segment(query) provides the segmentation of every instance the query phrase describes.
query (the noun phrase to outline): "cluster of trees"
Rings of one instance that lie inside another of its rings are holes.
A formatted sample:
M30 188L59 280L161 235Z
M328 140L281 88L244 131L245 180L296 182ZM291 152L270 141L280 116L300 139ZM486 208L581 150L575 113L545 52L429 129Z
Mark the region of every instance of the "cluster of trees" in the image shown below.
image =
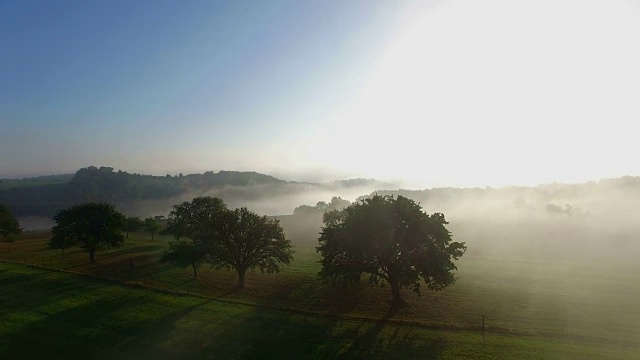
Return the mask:
M459 259L466 250L465 243L453 242L443 213L426 214L418 203L406 197L376 195L348 205L338 198L332 199L333 209L325 212L317 250L322 256L320 278L329 283L345 285L360 282L365 275L371 284L390 285L394 303L403 303L400 288L409 287L419 294L423 283L431 290L441 290L454 283L455 260ZM292 261L293 248L278 221L252 212L245 208L229 209L221 199L213 197L196 197L192 201L174 205L169 217L165 232L174 236L160 261L174 264L181 268L191 267L195 279L202 264L234 270L238 275L238 287L244 288L246 271L257 269L263 272L276 273ZM88 251L90 263L95 262L95 252L100 249L120 246L126 239L121 233L143 229L152 234L159 229L157 219L132 217L127 218L108 203L84 203L58 212L54 218L56 225L52 228L51 248L63 250L72 246L78 246ZM19 226L6 207L0 205L0 234L4 237L21 232ZM332 205L319 202L317 209L327 210Z
M303 205L299 206L294 209L294 215L318 215L322 216L326 212L336 210L341 210L351 205L351 202L340 197L336 197L334 196L329 203L323 201L319 201L315 206Z
M566 204L564 208L563 208L555 204L551 203L546 205L546 209L549 214L556 215L565 215L570 218L581 218L588 217L589 213L585 211L578 207L574 207L570 204Z
M161 262L171 262L182 268L192 266L196 278L198 269L203 263L208 263L218 268L227 268L235 270L239 279L239 287L243 288L246 271L256 269L270 273L279 272L282 266L291 263L293 250L290 241L285 238L284 233L277 220L258 215L245 208L232 210L227 208L222 199L210 197L199 197L190 202L176 205L171 213L167 232L174 235L175 241L170 242L168 249L161 258ZM153 236L160 228L157 217L143 220L138 217L127 217L115 210L112 204L90 202L59 211L54 218L56 224L52 229L52 236L48 246L54 249L61 249L64 258L64 250L74 246L85 249L89 255L89 262L94 263L96 250L121 246L125 240L124 231L128 238L128 232L143 229Z
M128 238L130 232L138 232L143 231L151 235L152 240L154 239L154 235L160 231L162 226L160 225L159 220L164 217L160 216L154 217L150 217L143 219L137 217L127 217L125 223L126 238Z
M335 210L342 210L351 205L351 202L340 197L333 197L330 202L320 201L314 206L306 205L302 205L295 208L292 215L282 215L277 217L280 221L287 233L288 237L297 244L303 244L309 246L316 246L318 239L318 232L323 226L323 216L325 212L329 212Z
M234 270L238 275L238 288L244 288L246 271L256 269L269 273L279 272L283 265L288 265L292 259L293 250L290 241L286 239L282 228L276 220L257 215L246 208L228 209L221 199L212 197L198 197L189 202L175 205L170 214L167 230L175 236L175 240L163 255L161 261L174 263L183 268L191 266L196 279L198 268L206 262L217 268L226 268Z

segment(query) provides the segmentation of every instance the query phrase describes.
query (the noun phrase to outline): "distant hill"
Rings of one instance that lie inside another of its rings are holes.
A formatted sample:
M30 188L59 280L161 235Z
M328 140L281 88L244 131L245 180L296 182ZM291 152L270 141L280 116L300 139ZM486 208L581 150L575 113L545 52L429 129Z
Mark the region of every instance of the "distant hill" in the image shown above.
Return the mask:
M297 194L301 195L322 192L326 192L327 196L340 189L352 189L356 191L371 190L388 184L369 179L358 179L338 181L330 183L304 183L281 180L269 175L254 172L220 171L216 173L210 171L200 174L155 176L117 171L110 167L100 167L91 166L81 169L72 175L59 175L17 180L6 180L6 185L0 192L0 203L7 204L18 217L35 216L51 217L59 210L77 203L89 201L107 201L115 204L123 211L138 215L166 214L173 204L202 195L219 196L233 206L244 206L256 201ZM285 206L276 206L266 210L275 212L290 211L300 203Z
M118 210L128 215L143 216L167 215L173 205L204 195L220 197L231 208L245 206L253 211L278 218L288 238L298 245L317 246L324 211L343 208L354 201L373 194L405 196L419 202L427 213L442 212L450 223L449 227L456 240L467 242L469 255L534 259L598 259L606 257L619 261L636 260L640 252L640 177L628 176L576 184L551 184L527 187L477 188L437 188L417 190L398 189L395 185L368 179L357 179L320 183L287 181L255 172L224 171L172 176L154 176L116 171L112 168L91 166L78 170L71 178L67 175L18 180L19 185L0 191L0 203L9 205L26 229L48 228L53 225L51 218L58 210L86 201L107 201L115 204Z
M62 184L67 183L74 177L74 174L64 174L60 175L50 175L18 179L0 179L0 191L15 188L25 188L46 185Z

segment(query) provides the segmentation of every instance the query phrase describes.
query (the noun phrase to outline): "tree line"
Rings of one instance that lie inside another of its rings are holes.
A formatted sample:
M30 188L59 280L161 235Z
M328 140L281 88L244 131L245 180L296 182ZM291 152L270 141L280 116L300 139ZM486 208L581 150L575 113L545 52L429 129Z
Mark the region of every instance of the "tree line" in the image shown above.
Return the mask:
M454 262L464 254L466 247L464 243L453 241L443 213L426 214L418 203L403 196L375 195L347 206L334 198L331 204L319 203L316 208L324 210L323 224L316 249L321 255L321 269L318 275L323 281L336 285L358 284L365 277L370 284L389 285L395 303L403 303L400 288L409 288L419 294L423 284L430 290L441 290L454 283L456 266ZM221 199L214 197L197 197L190 201L174 205L169 215L164 233L174 235L159 261L183 268L190 267L196 279L199 268L205 264L234 271L238 277L238 288L244 288L246 271L257 270L268 273L277 273L293 260L293 248L278 221L255 213L246 208L230 209ZM76 245L88 252L90 264L95 262L95 253L102 249L120 246L125 242L129 232L144 229L152 234L159 230L157 219L127 218L116 210L113 204L101 202L88 202L59 211L54 218L55 224L49 244L50 248L63 250ZM0 235L5 238L19 234L19 226L6 207L0 206Z
M79 169L73 176L65 175L56 181L45 182L46 177L36 186L27 179L11 181L15 186L0 184L0 203L7 205L17 216L51 216L62 210L75 204L87 202L105 202L118 204L143 200L166 200L190 192L203 193L213 188L227 186L244 186L260 184L268 184L276 187L285 186L289 183L267 175L251 172L222 171L215 173L210 171L200 174L155 176L132 173L120 170L116 171L111 167L89 167Z

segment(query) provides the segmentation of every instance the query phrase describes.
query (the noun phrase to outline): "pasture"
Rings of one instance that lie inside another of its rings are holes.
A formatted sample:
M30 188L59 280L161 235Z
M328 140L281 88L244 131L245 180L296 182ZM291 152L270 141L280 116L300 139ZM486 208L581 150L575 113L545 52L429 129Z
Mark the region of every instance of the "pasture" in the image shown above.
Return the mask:
M88 255L79 249L67 249L63 260L60 252L46 248L47 232L28 232L9 251L5 243L0 249L0 259L35 265L0 264L0 283L3 305L0 324L0 353L37 355L52 348L62 352L101 357L172 357L183 353L194 358L335 358L635 358L640 348L640 268L633 264L585 264L464 256L458 263L458 282L442 292L423 291L421 296L405 290L406 307L391 312L389 287L372 287L365 283L347 288L324 285L317 278L319 256L312 247L297 247L293 263L280 274L247 274L247 290L235 290L236 276L231 272L203 267L197 280L192 280L190 268L183 270L159 263L159 257L170 238L158 236L153 241L146 234L132 234L123 247L100 252L96 256L97 264L88 264ZM485 341L481 331L483 314L485 319Z

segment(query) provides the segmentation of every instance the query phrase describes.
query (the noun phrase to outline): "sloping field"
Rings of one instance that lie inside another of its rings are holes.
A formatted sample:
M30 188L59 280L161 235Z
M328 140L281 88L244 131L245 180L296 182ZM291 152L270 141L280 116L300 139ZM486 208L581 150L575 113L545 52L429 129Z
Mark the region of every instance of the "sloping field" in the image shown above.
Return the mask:
M145 358L276 359L329 358L355 359L359 358L404 359L410 358L433 359L496 359L635 358L639 349L603 343L590 343L568 338L537 336L517 336L505 334L487 334L485 342L479 332L442 330L390 323L387 316L375 321L361 321L280 311L257 306L228 303L195 296L179 296L142 288L137 288L80 276L19 265L0 264L0 285L3 290L0 296L0 354L4 358Z
M297 248L293 264L278 275L249 274L247 280L247 289L240 291L235 290L235 274L203 266L196 281L192 280L190 269L182 270L158 263L159 258L169 238L158 237L153 241L145 234L132 234L124 247L99 253L96 264L89 265L86 253L76 249L67 251L63 261L60 251L49 251L46 246L47 233L28 233L25 238L14 244L11 252L5 247L0 248L0 258L126 282L197 295L204 298L178 297L152 291L154 299L171 299L175 301L216 301L202 305L203 309L222 308L250 309L257 328L264 317L285 321L288 325L277 323L268 334L283 328L295 335L304 334L305 323L323 323L320 338L328 337L340 349L317 356L340 356L360 334L365 335L370 327L378 327L381 334L398 329L410 329L426 339L437 340L444 336L447 344L482 341L481 325L484 314L487 343L475 351L486 351L498 340L500 349L482 356L512 354L505 347L537 357L550 358L553 354L574 354L568 358L584 357L590 352L589 358L610 354L617 358L640 352L640 274L637 264L585 264L463 257L459 263L459 282L442 292L424 292L420 297L406 290L407 306L398 311L389 312L389 288L371 287L367 285L345 288L324 285L316 278L318 257L313 248ZM247 329L241 330L252 333L254 320L246 317ZM99 286L122 289L111 282L98 282ZM23 285L26 296L39 285ZM93 284L97 281L91 277L73 280ZM68 275L46 272L50 276L67 279ZM149 299L140 303L141 309L155 302ZM79 288L72 298L86 296ZM204 326L218 326L211 318ZM6 294L2 284L3 296L13 296L15 289ZM147 325L141 326L139 332L148 332ZM12 272L25 268L11 265ZM262 335L255 333L255 341L260 341ZM370 335L366 343L373 344Z

